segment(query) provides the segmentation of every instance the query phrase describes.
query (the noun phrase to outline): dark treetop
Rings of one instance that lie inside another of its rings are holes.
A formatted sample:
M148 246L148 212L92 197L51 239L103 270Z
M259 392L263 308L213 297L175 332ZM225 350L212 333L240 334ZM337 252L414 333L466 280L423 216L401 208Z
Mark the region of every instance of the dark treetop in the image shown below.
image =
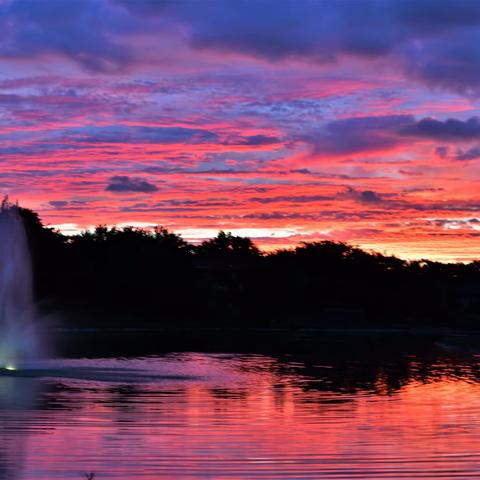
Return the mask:
M291 250L281 250L270 254L262 253L250 239L221 232L214 238L197 245L188 244L179 236L159 226L152 231L129 227L121 229L98 226L94 231L68 237L43 226L37 214L27 209L21 209L31 246L39 308L44 311L61 313L66 322L87 326L136 326L175 327L181 325L192 327L324 327L335 328L447 326L465 328L480 327L480 262L465 264L446 264L430 261L407 261L391 256L367 252L344 243L327 241L304 243Z

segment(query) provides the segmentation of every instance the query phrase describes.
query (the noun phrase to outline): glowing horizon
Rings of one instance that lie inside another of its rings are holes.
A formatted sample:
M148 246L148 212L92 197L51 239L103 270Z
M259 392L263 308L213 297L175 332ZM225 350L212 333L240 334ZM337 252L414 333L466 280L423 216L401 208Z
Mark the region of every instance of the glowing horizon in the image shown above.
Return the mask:
M423 258L445 261L468 261L480 257L480 194L475 184L480 178L479 48L480 3L464 1L384 2L317 2L237 2L165 2L113 0L86 0L82 2L10 0L0 3L0 20L5 35L0 51L3 67L0 79L1 160L0 191L39 213L44 223L71 234L105 222L109 225L162 225L189 240L201 240L223 230L250 236L262 249L296 246L300 241L337 240L410 259Z

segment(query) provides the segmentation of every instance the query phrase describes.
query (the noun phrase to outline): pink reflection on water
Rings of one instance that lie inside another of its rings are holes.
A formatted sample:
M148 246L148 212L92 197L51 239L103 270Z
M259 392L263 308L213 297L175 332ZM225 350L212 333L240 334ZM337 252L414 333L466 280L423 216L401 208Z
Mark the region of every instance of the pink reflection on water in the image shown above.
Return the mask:
M367 388L351 393L329 390L327 377L312 379L303 374L300 364L284 365L269 357L255 356L230 356L191 354L164 358L118 361L84 361L84 366L90 364L143 368L152 371L176 373L179 378L133 383L70 379L48 380L45 391L31 408L18 411L4 407L0 412L4 427L1 441L9 442L7 464L18 462L17 477L23 480L82 478L85 472L97 472L97 478L123 479L320 479L480 478L480 456L477 451L480 429L478 413L480 405L480 386L471 380L445 375L427 381L413 380L392 392L383 383L387 381L380 373L372 390ZM15 448L22 452L17 460Z

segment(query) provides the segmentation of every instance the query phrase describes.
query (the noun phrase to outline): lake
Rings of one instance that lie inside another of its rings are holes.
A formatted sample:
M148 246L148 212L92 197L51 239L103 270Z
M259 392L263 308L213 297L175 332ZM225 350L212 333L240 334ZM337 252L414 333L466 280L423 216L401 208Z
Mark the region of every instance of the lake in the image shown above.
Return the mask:
M65 355L36 366L25 375L20 371L0 378L0 479L83 479L88 472L95 472L95 479L217 479L467 479L480 478L480 358L472 348L460 348L454 339L358 335L326 335L308 343L308 347L280 353L274 348L265 353L249 348L247 352L166 352L160 340L159 352L142 355L119 356Z

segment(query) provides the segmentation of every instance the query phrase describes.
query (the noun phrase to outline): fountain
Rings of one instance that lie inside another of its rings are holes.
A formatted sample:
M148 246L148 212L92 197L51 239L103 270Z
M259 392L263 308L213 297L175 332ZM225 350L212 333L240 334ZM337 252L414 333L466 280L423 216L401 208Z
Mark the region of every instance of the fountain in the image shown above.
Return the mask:
M14 371L20 362L35 360L39 356L40 352L33 297L31 262L25 230L18 205L11 204L6 197L0 205L0 367L7 370Z
M36 388L35 381L32 385L29 380L39 380L47 378L55 378L112 382L147 382L170 380L186 380L194 378L188 375L166 372L152 372L150 368L124 368L123 362L115 363L95 360L83 362L67 361L62 359L46 358L45 340L41 333L33 299L32 270L27 238L24 225L18 205L11 204L6 197L0 204L0 405L21 405L20 399L30 399L33 395L28 393Z

